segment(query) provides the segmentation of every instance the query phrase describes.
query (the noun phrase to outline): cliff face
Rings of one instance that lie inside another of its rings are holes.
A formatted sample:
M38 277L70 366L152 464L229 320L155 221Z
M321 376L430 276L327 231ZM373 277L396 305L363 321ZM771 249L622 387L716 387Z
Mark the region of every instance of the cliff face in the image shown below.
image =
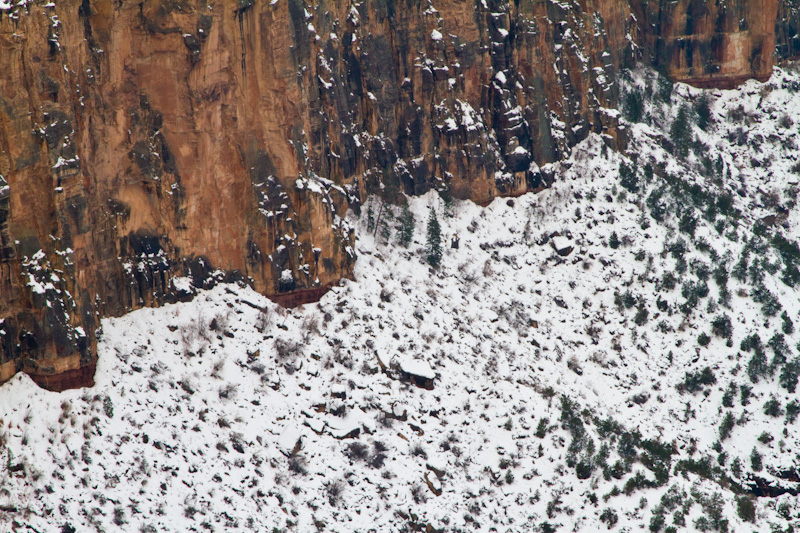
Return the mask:
M786 59L796 59L800 54L800 2L797 0L786 0L778 3L778 12L775 25L775 35L776 55L779 60Z
M591 131L602 133L612 147L625 142L615 114L617 70L642 58L664 68L673 78L701 85L723 86L770 75L777 3L748 1L725 6L693 0L652 4L616 0L548 1L372 0L363 2L282 0L145 0L139 3L99 0L20 3L13 7L0 2L0 315L0 382L22 369L45 387L57 389L91 383L99 318L191 296L193 290L221 279L244 279L285 306L313 300L353 269L353 236L342 216L371 192L397 198L400 191L415 195L436 187L483 204L498 195L516 195L545 185L548 177L538 166L558 159Z
M651 62L663 69L670 78L700 87L733 88L748 79L767 80L772 72L778 0L754 0L730 2L713 2L702 0L680 0L676 2L660 0L656 9L646 2L633 6L641 27L644 47L648 50Z

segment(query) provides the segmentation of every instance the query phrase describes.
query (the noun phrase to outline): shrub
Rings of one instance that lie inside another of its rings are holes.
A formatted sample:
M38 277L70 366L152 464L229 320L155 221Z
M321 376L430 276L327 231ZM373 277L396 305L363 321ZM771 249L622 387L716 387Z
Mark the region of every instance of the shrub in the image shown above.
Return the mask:
M739 260L734 266L732 272L733 277L740 281L740 282L745 283L747 279L747 275L749 260L749 250L747 248L743 249L743 250Z
M745 521L753 523L755 522L755 508L754 503L750 499L745 496L740 496L737 500L737 512L740 518Z
M112 400L109 396L105 396L103 400L103 408L105 415L109 418L113 418L114 414L114 408Z
M419 457L422 457L423 459L427 459L427 453L421 443L416 443L416 444L412 446L411 451L412 455Z
M272 309L266 305L265 307L261 308L257 317L256 322L256 328L260 333L264 333L271 326L272 322Z
M736 390L736 386L734 383L730 383L728 387L723 394L722 401L722 405L729 408L733 407L733 400Z
M347 457L352 461L366 461L369 455L368 447L364 444L360 442L354 441L347 445L344 452Z
M535 433L536 437L541 439L545 437L549 429L548 422L549 424L549 418L542 418L539 422Z
M773 395L770 399L765 402L763 410L764 414L773 417L780 417L783 413L779 400Z
M649 313L647 309L643 306L638 308L638 309L636 314L634 318L634 322L639 326L643 325L648 321Z
M694 237L696 230L698 221L696 217L692 211L687 210L681 217L679 221L679 230L682 232Z
M783 308L778 298L762 284L760 282L753 291L752 294L754 301L762 304L762 313L768 317L775 316Z
M711 339L710 336L703 332L698 337L698 343L699 345L704 347L708 345L709 344Z
M672 291L677 284L677 279L673 272L668 271L663 274L661 282L662 288L668 291Z
M749 404L749 399L752 391L752 387L748 385L740 385L740 396L741 406L745 406Z
M769 372L769 365L766 356L762 350L756 350L754 354L748 363L747 370L748 376L753 383L757 383L761 377L766 376Z
M682 383L680 383L675 387L681 392L687 392L694 393L702 390L704 386L715 384L717 381L712 369L710 367L706 367L699 371L690 372L686 373L685 377Z
M427 500L427 496L421 484L417 483L411 487L412 500L413 499L415 503L420 504L424 504Z
M288 468L290 472L301 475L306 475L308 472L308 467L307 460L301 455L296 455L290 458L289 461Z
M777 368L785 364L787 359L786 356L790 350L782 333L775 333L768 343L773 352L773 358L770 364L770 374L772 375Z
M618 515L614 510L610 508L606 508L600 515L599 520L607 524L608 529L612 529L618 521Z
M732 322L730 317L726 314L722 314L715 317L712 321L712 330L713 334L721 338L730 339L733 332Z
M649 530L654 533L660 532L663 528L666 522L664 515L659 513L660 514L654 514L651 518L649 525Z
M742 351L749 352L752 350L760 351L763 350L763 346L762 342L757 332L746 337L742 340L740 344L740 348Z
M786 407L786 424L793 424L797 418L800 413L800 403L795 399L788 403Z
M650 209L650 214L657 222L664 222L669 207L664 199L665 192L663 188L653 189L648 196L646 202L647 207Z
M332 507L338 506L341 501L344 490L344 483L340 480L332 480L334 481L325 482L323 483L328 502Z

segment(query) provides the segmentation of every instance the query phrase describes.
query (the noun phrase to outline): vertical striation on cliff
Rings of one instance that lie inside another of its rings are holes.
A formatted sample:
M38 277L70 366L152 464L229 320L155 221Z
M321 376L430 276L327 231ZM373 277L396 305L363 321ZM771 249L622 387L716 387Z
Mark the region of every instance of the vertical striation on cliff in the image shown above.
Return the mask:
M775 49L775 27L778 8L778 0L755 0L742 2L694 0L660 0L657 4L649 2L633 2L633 8L642 32L642 45L649 55L649 60L674 80L700 87L733 88L748 79L767 80L771 74Z
M517 195L547 185L542 165L559 159L594 130L612 147L624 144L625 130L617 123L617 71L644 58L680 80L719 87L770 75L774 42L775 2L723 4L689 1L649 3L612 0L551 1L547 0L397 0L305 2L301 0L145 0L137 4L102 0L35 1L0 5L0 229L0 382L22 369L45 387L57 389L91 383L99 318L191 296L195 289L222 279L241 279L286 306L318 299L335 281L352 274L354 242L344 214L374 192L390 198L438 189L485 204L498 195Z

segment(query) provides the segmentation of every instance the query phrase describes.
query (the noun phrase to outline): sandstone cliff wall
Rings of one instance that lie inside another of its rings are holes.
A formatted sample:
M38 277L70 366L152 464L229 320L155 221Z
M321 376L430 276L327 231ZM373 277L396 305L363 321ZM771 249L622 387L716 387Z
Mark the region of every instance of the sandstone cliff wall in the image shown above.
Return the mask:
M624 132L617 123L615 78L619 69L642 59L663 68L676 79L721 86L770 75L777 3L741 1L728 6L696 1L648 3L613 0L546 1L294 0L70 0L21 2L12 7L0 3L0 382L22 369L45 387L57 389L91 383L99 318L191 296L194 289L222 279L244 279L282 304L292 305L319 298L330 285L353 272L353 235L343 216L371 192L391 197L447 188L456 196L484 203L499 195L516 195L543 186L548 178L539 166L558 159L591 131L602 133L612 147L624 143Z

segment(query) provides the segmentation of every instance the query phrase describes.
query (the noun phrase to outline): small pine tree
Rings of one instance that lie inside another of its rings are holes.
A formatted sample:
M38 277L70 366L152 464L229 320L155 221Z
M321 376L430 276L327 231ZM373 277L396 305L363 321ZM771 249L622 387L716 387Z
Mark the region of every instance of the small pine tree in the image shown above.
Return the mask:
M794 393L796 389L800 375L800 357L795 357L784 365L781 371L779 378L780 385L790 393Z
M403 208L399 221L400 223L398 231L399 235L399 242L401 246L408 247L412 241L415 225L415 219L413 214L409 208L408 204L406 203Z
M703 93L695 103L694 109L697 116L697 126L706 132L711 122L711 114L710 99L707 94Z
M389 241L391 237L391 227L390 223L393 218L393 211L389 208L383 209L383 215L380 219L378 224L380 232L381 239L385 242Z
M735 425L735 418L731 412L727 412L720 426L719 431L720 441L723 441L729 437Z
M778 417L783 415L783 410L781 407L780 402L775 396L771 396L769 400L764 404L763 409L764 414L773 417Z
M444 215L448 218L452 218L454 215L454 198L452 192L448 187L439 191L439 194L442 199L444 203Z
M375 228L375 219L372 205L371 201L367 210L367 229L370 233L374 232Z
M632 193L638 192L639 188L639 181L636 170L635 164L628 165L624 162L620 162L619 168L620 184L627 190Z
M630 91L626 92L624 98L624 113L627 120L634 123L641 122L644 115L644 96L641 90L635 88Z
M680 107L670 130L670 134L676 155L682 158L688 156L690 146L692 138L691 126L689 122L689 111L686 105Z
M767 358L762 349L756 349L754 354L748 363L747 369L747 373L750 379L754 383L758 383L760 378L766 376L769 372L769 367Z
M751 458L751 467L754 472L760 472L763 467L762 458L762 454L754 447L751 453L750 460Z
M442 256L441 227L435 210L431 206L429 213L429 217L427 225L426 259L429 264L435 268L439 266Z
M620 240L616 232L612 232L612 233L609 239L609 246L613 249L617 249L620 245Z
M783 311L781 315L782 325L782 331L787 335L791 335L794 331L794 324L787 312Z
M747 522L755 523L756 515L755 510L755 506L751 500L745 496L742 496L737 499L737 513L741 519Z
M657 86L656 95L658 99L667 104L671 103L671 98L673 91L673 84L666 75L660 75L657 82Z

